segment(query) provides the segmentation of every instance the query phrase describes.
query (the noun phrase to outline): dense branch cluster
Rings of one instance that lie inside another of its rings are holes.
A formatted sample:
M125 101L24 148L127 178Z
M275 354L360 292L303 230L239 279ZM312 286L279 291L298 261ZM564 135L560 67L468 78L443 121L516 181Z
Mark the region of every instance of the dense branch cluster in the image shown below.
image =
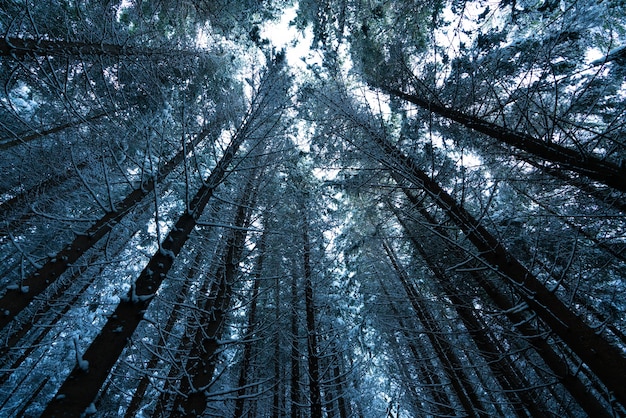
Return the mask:
M227 1L7 1L0 6L0 170L0 416L305 417L613 417L626 415L626 203L625 6L619 1L538 2L305 0ZM273 47L271 33L284 9L297 10L293 24L315 52L296 64L293 51Z

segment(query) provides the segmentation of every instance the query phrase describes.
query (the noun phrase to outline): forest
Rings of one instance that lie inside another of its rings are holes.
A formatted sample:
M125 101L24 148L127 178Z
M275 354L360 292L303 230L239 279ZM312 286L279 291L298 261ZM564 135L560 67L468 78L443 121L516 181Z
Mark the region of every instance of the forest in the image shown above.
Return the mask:
M626 2L619 0L6 0L0 2L0 411L2 417L219 417L223 418L626 417Z

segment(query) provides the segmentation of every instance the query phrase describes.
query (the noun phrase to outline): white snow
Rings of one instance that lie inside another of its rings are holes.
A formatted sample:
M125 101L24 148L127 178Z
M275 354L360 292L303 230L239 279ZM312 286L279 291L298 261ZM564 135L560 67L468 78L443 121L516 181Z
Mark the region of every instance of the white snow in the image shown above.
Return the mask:
M91 403L86 409L84 412L87 415L91 415L97 413L97 410L94 404L95 403Z
M173 252L173 251L167 249L161 248L160 251L161 254L172 259L175 259L176 256L175 255Z
M88 361L83 359L82 354L79 349L78 338L78 336L74 336L73 339L74 346L76 351L76 354L77 364L80 369L86 372L89 368L89 363Z
M24 286L16 284L11 284L13 285L9 285L5 288L8 290L19 290L23 293L25 294L29 292L29 286Z

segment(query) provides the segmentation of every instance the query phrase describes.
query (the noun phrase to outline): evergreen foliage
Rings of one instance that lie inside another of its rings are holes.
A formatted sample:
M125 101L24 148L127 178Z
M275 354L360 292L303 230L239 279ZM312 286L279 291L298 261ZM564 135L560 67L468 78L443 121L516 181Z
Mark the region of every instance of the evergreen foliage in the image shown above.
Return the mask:
M0 261L0 416L305 417L613 417L626 415L626 92L625 73L626 6L617 0L537 1L387 0L131 1L7 0L0 5ZM296 42L274 46L281 14L289 12L308 56L294 60Z

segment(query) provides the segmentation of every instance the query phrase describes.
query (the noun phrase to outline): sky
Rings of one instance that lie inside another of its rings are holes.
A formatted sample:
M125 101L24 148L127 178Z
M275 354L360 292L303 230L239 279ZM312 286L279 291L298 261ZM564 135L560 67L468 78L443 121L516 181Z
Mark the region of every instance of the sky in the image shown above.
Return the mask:
M289 23L295 19L297 12L297 4L296 6L285 9L279 21L268 21L262 26L261 36L270 40L277 50L285 48L287 61L291 68L305 68L306 65L302 58L308 59L311 53L311 45L313 38L312 28L308 27L303 33Z

